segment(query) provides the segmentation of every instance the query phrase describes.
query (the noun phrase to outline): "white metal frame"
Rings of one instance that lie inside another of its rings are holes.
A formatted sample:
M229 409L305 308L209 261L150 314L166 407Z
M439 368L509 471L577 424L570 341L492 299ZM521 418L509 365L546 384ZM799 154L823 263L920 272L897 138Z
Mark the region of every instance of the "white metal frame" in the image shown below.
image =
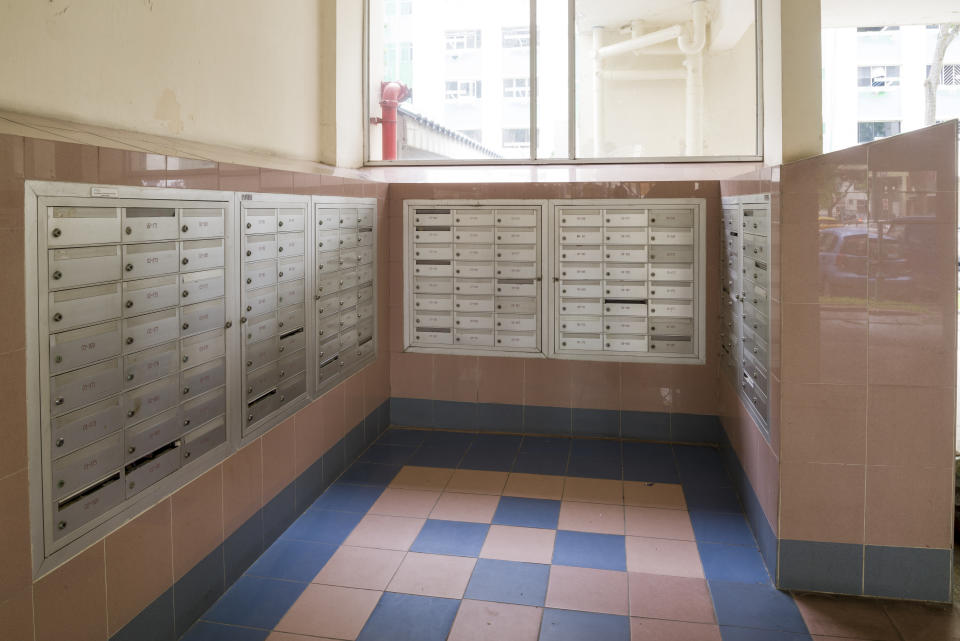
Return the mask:
M763 160L764 140L763 66L762 49L762 0L754 0L755 11L756 89L756 153L752 155L638 157L604 158L585 158L576 156L576 91L575 14L576 0L567 0L568 26L568 101L567 105L568 125L568 153L566 158L538 158L537 123L538 86L537 69L538 46L537 13L537 0L530 0L530 109L531 153L528 159L424 160L400 160L388 161L371 159L369 127L371 118L369 75L370 47L370 0L365 0L363 6L363 33L361 41L363 68L362 74L364 107L360 115L363 119L364 166L428 166L525 165L689 163L708 162L757 162Z

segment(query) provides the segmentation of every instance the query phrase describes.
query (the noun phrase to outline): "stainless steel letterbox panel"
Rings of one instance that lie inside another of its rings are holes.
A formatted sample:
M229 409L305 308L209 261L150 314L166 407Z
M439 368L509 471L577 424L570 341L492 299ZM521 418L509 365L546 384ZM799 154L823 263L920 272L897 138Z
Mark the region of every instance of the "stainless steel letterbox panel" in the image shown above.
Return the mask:
M560 340L561 348L568 350L602 350L603 346L603 340L601 335L583 334L561 333Z
M589 247L567 246L560 249L560 258L565 261L584 262L590 262L595 263L603 260L604 253L602 249L598 247Z
M173 408L157 416L126 430L124 434L124 463L129 463L150 452L154 451L175 440L182 434L182 428L180 414L177 408Z
M275 233L277 229L277 212L275 209L261 208L244 208L244 215L243 230L245 234L262 234Z
M755 235L751 233L746 233L743 235L744 255L758 261L766 263L768 259L766 244L766 238L761 236Z
M453 232L448 229L436 229L426 228L422 230L419 229L414 232L414 239L416 243L449 243L453 241Z
M366 340L361 339L361 341L358 347L358 359L362 361L367 358L375 356L375 343L372 339Z
M181 275L181 296L183 304L195 303L222 297L225 289L224 269L190 273Z
M765 309L769 301L767 289L758 284L746 280L743 285L744 295L744 301L760 309Z
M665 264L660 264L650 267L650 281L694 281L693 264L681 264L677 265Z
M745 232L761 236L769 236L769 210L765 207L757 207L749 205L743 205L742 228Z
M357 265L365 265L373 262L374 254L373 247L368 246L366 247L360 247L355 250ZM349 265L345 266L349 268Z
M603 312L603 304L601 300L597 299L592 300L586 299L562 299L560 303L560 312L564 315L573 315L577 316L590 315L601 315Z
M179 250L176 242L161 242L133 245L124 245L122 249L125 279L136 279L178 272L180 267L179 260Z
M627 247L613 246L604 248L604 257L606 261L617 263L631 263L646 262L648 258L648 253L646 248L636 247Z
M689 318L664 318L656 317L649 320L649 332L652 335L669 336L692 336L694 329L693 321Z
M483 246L457 245L454 251L452 257L459 260L474 261L492 261L494 257L495 248L489 245Z
M266 288L246 292L244 296L244 310L246 315L253 316L264 314L275 310L277 306L277 286L271 286Z
M128 499L176 471L181 466L180 441L176 441L166 447L144 458L129 465L125 469L126 495Z
M317 335L322 340L335 334L339 334L340 328L340 315L337 313L318 322L317 327Z
M446 244L440 245L417 245L414 250L414 255L416 259L431 260L451 260L454 256L454 251L452 245ZM492 247L488 253L490 258L492 258Z
M585 317L561 316L559 320L559 327L562 332L569 333L601 333L604 321L599 317Z
M650 286L650 298L657 299L693 299L694 295L694 288L692 283L672 283L658 282Z
M283 354L299 350L305 348L306 344L306 333L304 329L300 328L280 336L279 342L278 353Z
M174 375L124 393L124 406L127 426L132 425L173 407L179 402L179 393L178 376Z
M318 253L316 257L317 264L316 265L318 280L326 274L339 271L341 267L341 260L339 251L326 252Z
M120 316L121 283L108 284L48 293L49 328L51 332L58 332L82 326L106 321Z
M607 334L604 338L604 349L608 351L623 352L648 352L648 338L645 336L636 336Z
M359 221L359 211L355 208L342 207L340 211L339 223L340 227L356 228Z
M323 338L323 340L318 340L317 351L317 356L321 361L334 356L339 352L341 347L340 338L337 334L332 336Z
M604 331L608 334L629 334L640 335L648 333L648 321L646 318L610 316L604 319L603 324Z
M535 227L537 223L537 219L536 210L497 210L495 222L497 226L512 227Z
M459 295L471 296L490 295L494 293L494 281L485 279L481 280L477 279L456 279L453 289Z
M694 314L694 304L690 301L678 301L658 300L650 302L650 316L655 317L670 317L693 318Z
M453 345L453 335L452 330L447 330L437 329L433 331L419 330L415 330L414 340L419 343L423 344L442 345Z
M278 306L287 306L304 302L305 294L305 280L296 280L286 281L278 284Z
M177 343L171 342L146 350L126 355L124 359L124 389L130 389L160 379L175 373L180 369L179 349Z
M617 210L606 210L604 214L604 224L608 227L618 228L623 227L646 227L648 224L648 214L642 210Z
M453 316L448 312L418 312L415 314L414 321L415 325L419 327L434 328L449 328L453 326ZM483 318L489 318L489 316L483 316Z
M338 304L341 309L349 307L355 306L357 301L357 291L354 287L353 289L345 289L340 292L338 298Z
M335 228L317 232L315 240L317 250L321 252L335 251L339 249L339 241L340 233L338 229Z
M604 266L603 271L605 277L609 279L623 281L646 281L648 276L648 270L647 265L634 265L610 263Z
M277 280L277 272L276 261L264 261L262 262L244 265L244 285L246 290L259 289L268 286L276 284Z
M219 417L213 421L192 431L184 436L182 451L184 465L199 458L219 445L226 441L226 422L224 417Z
M674 339L655 338L650 341L650 351L658 353L683 354L693 354L693 341L689 339L678 338Z
M124 496L122 481L119 472L67 499L58 503L54 510L54 538L61 538L103 514L121 502Z
M278 363L277 378L278 384L304 371L306 367L306 350L301 350L289 354L280 359Z
M458 226L492 226L494 223L494 214L492 210L481 211L463 210L456 210L454 213L454 224Z
M628 229L607 229L604 233L604 241L609 244L620 245L642 245L648 243L648 235L646 229Z
M48 250L48 287L51 291L116 280L120 280L122 272L120 246L98 246Z
M224 221L225 217L225 210L221 208L185 208L180 210L180 239L209 238L223 236L225 227Z
M452 222L452 213L448 210L440 210L436 211L426 210L421 210L415 212L414 219L415 226L449 226Z
M259 397L277 386L279 366L277 362L273 362L258 369L248 372L246 379L246 385L245 394L247 399L251 400Z
M418 293L441 294L449 294L453 292L453 279L449 278L414 278L414 290Z
M262 366L277 359L278 354L279 340L277 335L272 338L247 346L245 352L245 367L248 371Z
M316 316L318 320L324 318L329 317L330 315L339 313L340 307L340 298L339 294L333 294L321 298L317 300L315 308L316 310Z
M225 331L223 327L212 331L182 339L180 343L181 361L182 368L192 367L209 361L224 355L225 351Z
M743 371L749 374L750 376L759 386L761 390L767 390L769 385L768 374L766 367L760 363L752 353L744 351L742 361Z
M499 245L527 245L536 243L537 239L537 230L506 229L497 229L496 234L496 243Z
M608 298L619 299L645 299L648 295L648 289L646 283L628 283L608 280L604 284L604 296Z
M646 303L636 302L615 302L617 303L605 302L603 308L605 316L620 316L643 317L648 315L648 307Z
M328 360L320 363L317 374L318 380L325 383L334 380L340 376L341 372L341 365L338 357L332 357Z
M750 329L755 334L764 341L769 341L769 322L767 318L750 305L743 305L744 317L744 325Z
M693 245L694 241L694 232L692 228L681 229L663 228L651 229L649 241L651 245Z
M511 296L534 297L537 295L537 284L534 282L514 281L498 280L496 284L496 292L498 296Z
M579 229L562 230L560 234L560 242L564 245L600 245L603 241L603 232L599 230Z
M769 276L766 266L751 259L745 257L743 273L745 281L749 281L757 283L762 287L769 287Z
M303 256L305 249L305 238L303 233L284 233L277 236L278 241L277 252L279 256L286 257Z
M279 407L279 393L275 390L270 392L266 395L248 404L246 418L247 425L251 425L271 414Z
M767 417L768 404L766 394L760 388L755 381L751 379L748 373L744 372L741 378L741 388L746 397L763 417Z
M448 277L453 276L453 266L448 262L441 264L422 262L417 262L414 266L414 274L417 276L440 277ZM491 273L487 276L492 276L492 265L490 265Z
M325 209L317 207L316 212L316 219L315 217L317 233L331 229L335 229L339 227L339 211L336 209Z
M466 346L479 347L494 346L494 337L492 332L488 331L485 332L481 331L470 332L461 330L456 330L454 334L454 344Z
M373 244L374 240L374 231L369 231L363 230L358 232L357 237L357 242L358 246L369 246Z
M121 350L121 333L119 321L111 321L106 323L49 335L50 374L58 374L119 354Z
M494 311L494 298L490 296L457 296L454 307L457 312L490 312Z
M112 207L55 207L47 207L47 246L52 247L93 244L116 243L121 241L120 209Z
M359 304L364 302L371 301L374 299L374 290L371 284L367 286L362 286L357 289L357 300Z
M249 319L245 325L245 341L248 345L268 338L277 334L278 332L276 313L268 314Z
M744 329L742 341L744 352L754 355L759 362L764 363L769 363L769 350L766 342L758 337L749 329Z
M123 333L124 352L128 353L141 350L165 342L178 338L180 331L178 309L170 309L164 311L156 312L142 316L124 319L122 323Z
M601 264L597 263L579 263L574 262L570 263L562 263L560 270L560 277L565 280L575 281L586 280L592 280L599 281L602 277L603 268Z
M694 224L694 214L693 210L688 210L678 209L674 210L666 209L665 210L651 209L649 212L649 225L652 227L692 227Z
M225 384L226 378L226 371L225 358L214 361L181 372L181 400L188 400Z
M223 300L216 300L182 307L180 316L181 324L181 336L188 336L202 333L225 326L225 305Z
M122 385L122 371L119 357L67 373L52 377L50 384L50 397L52 416L59 416L73 410L95 402L120 392Z
M514 316L498 314L496 318L496 327L497 331L522 332L536 331L536 316L532 315L528 315Z
M180 243L181 271L206 270L224 266L224 241L219 239L184 241Z
M277 313L278 323L278 327L280 331L288 331L303 326L305 321L304 305L300 304L280 309Z
M496 257L498 261L533 262L537 262L537 252L535 246L501 245L496 248Z
M453 311L453 297L450 295L416 295L414 298L414 306L415 310L432 311Z
M357 339L359 343L374 338L374 323L372 319L363 319L358 322L357 329Z
M177 275L172 274L142 280L126 281L122 282L123 314L126 317L139 315L178 305L180 298L179 280Z
M356 307L352 307L341 312L340 317L340 325L341 331L356 325L358 321L358 316Z
M180 422L184 431L199 426L226 412L226 388L220 388L186 402L179 406Z
M342 249L354 248L358 246L359 242L358 233L354 230L349 230L343 229L340 235L339 246Z
M337 273L333 273L322 276L318 276L316 280L316 292L320 297L337 292L339 288L340 277Z
M494 327L494 320L491 314L469 314L457 313L454 324L457 329L469 331L484 330L492 330ZM441 323L424 324L420 326L433 328L437 327L441 328L446 327L450 327L448 319L447 324Z
M602 286L600 282L580 281L561 281L560 286L560 295L564 297L575 298L598 298L602 297Z
M252 262L263 260L275 259L277 256L278 244L276 235L245 235L243 238L243 260L246 262Z
M536 298L506 297L498 297L496 299L496 310L498 313L511 314L531 314L536 313L538 304Z
M305 222L306 210L302 208L280 208L278 212L278 231L283 232L301 232L305 230Z
M123 242L144 242L177 239L180 233L176 209L172 207L125 207L123 211Z
M479 228L464 227L457 228L453 235L453 239L456 244L489 244L494 242L494 233L493 229L487 228ZM435 242L444 242L439 240Z
M537 267L535 263L510 263L498 261L496 267L496 275L498 278L513 279L529 279L537 277Z
M603 225L600 210L588 210L566 209L560 210L560 224L564 227L599 227Z
M683 262L692 263L694 258L694 249L692 245L684 246L670 246L665 245L661 246L651 247L649 258L652 263L672 263ZM651 266L651 271L655 268Z
M51 478L54 498L59 500L106 475L122 465L122 435L118 432L79 450L54 462Z
M120 395L112 397L51 420L51 458L56 459L71 453L106 436L119 431L123 426L123 409Z

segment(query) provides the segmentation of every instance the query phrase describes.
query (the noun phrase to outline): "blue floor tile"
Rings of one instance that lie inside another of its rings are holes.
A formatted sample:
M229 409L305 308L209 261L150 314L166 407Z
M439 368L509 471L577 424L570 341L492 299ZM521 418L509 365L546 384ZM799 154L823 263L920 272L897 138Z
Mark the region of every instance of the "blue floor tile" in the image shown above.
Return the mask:
M673 449L669 444L663 444L624 442L623 447L623 467L625 480L664 483L679 483L680 481L674 460Z
M521 443L522 437L505 435L480 434L475 439L460 463L460 468L495 471L507 471L511 470Z
M378 486L385 486L389 484L403 466L390 464L372 463L357 461L341 476L340 481L347 483Z
M543 614L539 641L629 641L630 637L629 617L567 610L545 609Z
M202 618L208 621L268 629L273 628L302 593L309 584L247 576L243 576L231 587Z
M464 598L476 600L534 606L543 606L548 585L550 566L546 565L487 559L480 558L477 562L465 592Z
M412 457L418 446L414 445L397 445L380 442L377 442L365 451L359 460L364 462L403 465Z
M570 454L567 474L571 476L597 478L622 479L621 442L611 440L573 439Z
M502 496L492 520L492 524L549 529L556 529L558 524L561 502L556 500L537 499Z
M770 584L771 580L759 551L755 548L742 546L711 543L697 541L698 548L707 580L730 582Z
M571 439L565 438L557 438L525 436L512 471L520 473L564 475L566 472L571 444Z
M679 442L719 443L723 434L723 429L717 416L676 413L670 416L670 426L671 440Z
M720 626L721 637L723 641L811 641L811 636L807 633L802 633L757 629L733 627L731 626Z
M465 452L467 448L474 440L477 434L471 432L465 432L442 430L429 430L425 432L422 443L423 447L442 446L452 447L457 446L462 447Z
M279 539L273 543L249 569L246 575L303 582L310 582L323 567L336 550L337 545L312 541Z
M756 548L757 543L749 526L743 514L738 514L705 510L694 510L689 513L697 542L721 543L746 546Z
M366 513L383 491L383 487L356 485L338 482L326 490L313 505L313 508Z
M430 433L428 430L416 430L393 428L383 433L378 440L378 444L407 445L418 445L422 443L426 435Z
M410 550L414 552L471 557L478 557L489 528L487 524L437 520L430 519L426 521Z
M363 517L363 513L324 510L313 507L302 514L281 536L281 540L300 540L339 545L345 540Z
M722 626L729 626L793 632L802 634L807 633L807 628L792 597L788 594L779 591L770 585L709 581L709 587L714 604L718 622Z
M599 569L626 571L625 536L560 530L557 532L552 562L554 564Z
M686 485L701 485L732 486L732 481L728 475L724 465L722 457L718 450L709 447L687 446L673 446L681 481Z
M683 489L688 510L708 510L724 512L743 513L736 491L731 487L727 487L704 485L690 485L684 484Z
M357 641L445 641L452 625L460 604L459 600L385 592L357 638Z
M258 630L214 623L203 621L199 621L190 628L186 635L182 637L179 641L264 641L270 634L270 630Z
M409 465L427 467L441 467L454 468L458 467L469 445L464 445L453 443L449 444L433 445L428 444L422 445L408 462Z

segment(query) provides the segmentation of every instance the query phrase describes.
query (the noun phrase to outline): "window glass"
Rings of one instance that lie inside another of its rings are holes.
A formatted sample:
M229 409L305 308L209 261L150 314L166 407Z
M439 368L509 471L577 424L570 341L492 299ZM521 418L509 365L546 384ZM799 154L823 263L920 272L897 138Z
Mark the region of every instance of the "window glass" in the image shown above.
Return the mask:
M900 133L900 121L874 121L872 122L858 122L858 143L864 143L895 135Z

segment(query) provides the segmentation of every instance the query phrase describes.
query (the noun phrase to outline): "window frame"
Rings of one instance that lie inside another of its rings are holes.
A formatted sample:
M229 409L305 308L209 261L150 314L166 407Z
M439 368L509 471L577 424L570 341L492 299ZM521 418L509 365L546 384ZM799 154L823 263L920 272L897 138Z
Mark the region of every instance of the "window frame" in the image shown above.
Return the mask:
M537 19L537 0L528 0L530 9L529 30L529 69L528 98L530 109L529 127L531 134L529 158L474 159L373 160L370 153L370 122L377 117L371 113L370 60L370 0L363 0L362 67L363 97L364 106L361 112L363 133L363 166L473 166L496 165L572 165L695 163L733 162L754 163L763 161L764 138L763 68L762 41L763 37L762 0L754 0L755 57L756 149L753 155L652 156L642 157L611 157L597 158L576 156L577 125L575 0L567 0L567 60L568 90L567 113L568 128L566 157L538 158L538 100L537 81L539 34ZM480 51L480 47L473 49L444 49L447 55L470 51Z

